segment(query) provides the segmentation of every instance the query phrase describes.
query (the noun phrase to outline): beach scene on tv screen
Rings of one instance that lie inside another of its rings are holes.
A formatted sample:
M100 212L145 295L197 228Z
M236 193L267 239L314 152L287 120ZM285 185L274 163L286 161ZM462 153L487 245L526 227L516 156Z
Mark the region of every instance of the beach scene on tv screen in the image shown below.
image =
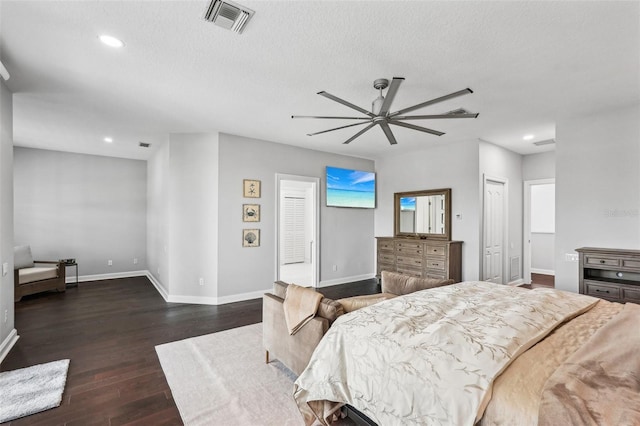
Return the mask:
M327 206L344 207L371 208L375 208L375 173L355 170L332 167L327 167Z

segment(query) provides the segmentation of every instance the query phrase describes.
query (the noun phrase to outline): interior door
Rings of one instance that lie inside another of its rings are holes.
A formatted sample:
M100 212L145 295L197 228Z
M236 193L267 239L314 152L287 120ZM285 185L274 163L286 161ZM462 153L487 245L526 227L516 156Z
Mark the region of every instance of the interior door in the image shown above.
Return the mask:
M503 275L504 243L505 215L505 186L503 182L486 180L484 192L484 210L483 243L484 247L483 260L483 280L500 284L504 284Z
M284 197L284 239L283 244L284 264L301 263L305 261L305 211L306 207L304 198L290 197Z
M304 286L318 287L319 278L319 186L320 182L319 178L284 174L276 174L276 206L275 223L276 227L275 274L275 280L280 280Z

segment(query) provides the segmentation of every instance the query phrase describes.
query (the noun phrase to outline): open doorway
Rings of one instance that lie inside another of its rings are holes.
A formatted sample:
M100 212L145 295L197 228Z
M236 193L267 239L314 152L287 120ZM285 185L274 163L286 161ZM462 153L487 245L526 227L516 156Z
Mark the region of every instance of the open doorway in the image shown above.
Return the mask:
M319 179L310 177L276 174L277 200L276 228L277 232L276 267L276 279L308 287L317 287L319 265L318 258L319 210L318 193Z
M524 279L526 283L549 287L554 287L555 269L555 179L538 179L524 182L524 260Z

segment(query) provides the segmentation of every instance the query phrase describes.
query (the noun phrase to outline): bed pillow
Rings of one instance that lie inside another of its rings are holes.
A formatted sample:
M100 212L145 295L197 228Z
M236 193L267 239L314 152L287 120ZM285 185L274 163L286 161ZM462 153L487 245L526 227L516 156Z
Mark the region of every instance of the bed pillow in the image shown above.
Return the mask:
M30 245L24 245L22 246L18 246L14 247L14 269L30 268L34 266L34 263L32 255Z

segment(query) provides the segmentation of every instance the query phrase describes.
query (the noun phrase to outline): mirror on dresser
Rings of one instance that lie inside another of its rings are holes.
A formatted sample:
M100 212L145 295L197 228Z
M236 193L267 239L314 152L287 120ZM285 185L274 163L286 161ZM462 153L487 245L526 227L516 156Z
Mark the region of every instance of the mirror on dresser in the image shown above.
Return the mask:
M394 220L395 224L394 231L396 237L416 237L428 239L435 239L450 240L451 236L451 188L394 193Z

